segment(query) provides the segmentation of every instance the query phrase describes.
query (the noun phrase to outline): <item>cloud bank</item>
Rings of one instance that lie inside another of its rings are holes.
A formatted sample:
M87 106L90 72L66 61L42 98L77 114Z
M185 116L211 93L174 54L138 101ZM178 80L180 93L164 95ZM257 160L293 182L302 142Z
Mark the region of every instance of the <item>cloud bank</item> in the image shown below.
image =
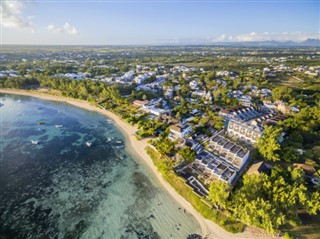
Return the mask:
M261 33L251 32L253 33L236 35L234 36L230 35L226 35L224 34L212 40L215 42L243 42L264 41L279 41L283 42L288 41L300 42L304 41L308 39L320 39L320 33L310 33L294 32L290 33L286 32L280 33L272 33L264 32L266 33Z
M48 30L54 33L59 34L76 35L78 34L78 32L76 28L68 23L67 21L62 27L57 27L52 24L47 27Z
M9 1L3 0L1 5L0 8L2 21L1 22L1 26L9 28L28 28L32 30L33 32L33 24L31 21L33 17L33 16L24 17L23 14L23 10L26 6L26 2L20 1Z

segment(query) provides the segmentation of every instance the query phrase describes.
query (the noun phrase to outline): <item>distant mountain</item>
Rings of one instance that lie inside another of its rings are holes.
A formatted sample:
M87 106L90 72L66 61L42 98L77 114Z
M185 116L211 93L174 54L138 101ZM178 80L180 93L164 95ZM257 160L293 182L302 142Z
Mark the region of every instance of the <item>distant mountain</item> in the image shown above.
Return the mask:
M320 47L320 40L318 39L308 39L302 42L285 41L285 42L270 40L272 41L260 41L240 42L217 42L213 43L214 45L229 46L251 47L267 47L265 46L272 47L290 47L294 46L299 47Z
M304 41L300 44L302 44L308 46L318 46L319 48L320 44L320 39L308 39Z

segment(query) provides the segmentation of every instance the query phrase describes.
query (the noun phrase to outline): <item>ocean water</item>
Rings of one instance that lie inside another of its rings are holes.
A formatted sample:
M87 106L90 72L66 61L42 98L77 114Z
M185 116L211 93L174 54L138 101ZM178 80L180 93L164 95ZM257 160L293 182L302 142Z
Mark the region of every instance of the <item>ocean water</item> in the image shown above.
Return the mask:
M4 105L0 107L1 126L0 141L0 238L67 238L109 239L150 238L187 238L188 234L200 233L200 228L195 219L181 208L159 184L148 168L128 154L124 148L117 148L115 144L116 139L124 142L124 138L114 125L103 116L96 113L80 109L67 104L42 100L31 97L1 94L0 101ZM32 144L31 140L39 141L39 144ZM92 142L91 148L87 146L86 142ZM64 126L58 128L58 123Z

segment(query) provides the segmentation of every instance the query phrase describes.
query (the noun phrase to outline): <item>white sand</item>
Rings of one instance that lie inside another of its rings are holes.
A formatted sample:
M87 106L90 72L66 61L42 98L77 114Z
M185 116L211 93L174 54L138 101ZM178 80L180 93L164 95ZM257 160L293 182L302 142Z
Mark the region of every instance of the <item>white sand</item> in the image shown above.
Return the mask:
M46 94L40 92L11 89L0 89L0 93L16 94L21 95L32 96L46 100L64 102L88 110L98 112L114 120L117 127L124 135L129 144L126 144L129 151L133 152L136 155L143 160L154 173L161 184L178 203L191 214L193 215L198 222L201 228L202 236L207 236L208 238L227 239L257 238L262 239L267 239L274 238L262 230L249 227L245 232L234 234L227 232L216 224L204 218L193 208L191 204L178 194L162 177L152 162L145 150L146 146L148 146L147 139L138 141L134 135L137 129L137 128L126 123L118 116L111 112L91 105L85 101L68 98Z

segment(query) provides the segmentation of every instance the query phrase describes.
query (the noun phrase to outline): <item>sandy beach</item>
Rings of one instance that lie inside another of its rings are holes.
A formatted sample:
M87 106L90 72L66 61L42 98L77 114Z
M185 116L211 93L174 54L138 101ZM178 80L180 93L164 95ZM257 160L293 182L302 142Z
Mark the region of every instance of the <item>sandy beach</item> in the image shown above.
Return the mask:
M74 106L82 108L86 110L94 111L102 114L113 120L118 129L123 133L126 139L126 146L129 152L131 152L142 160L153 172L161 184L176 201L191 214L195 217L201 227L202 235L213 239L242 239L255 238L266 239L275 238L261 230L249 227L242 233L233 234L226 231L211 221L205 219L183 198L165 181L157 170L152 161L145 151L145 148L148 144L146 139L138 141L134 135L137 129L137 128L126 123L118 116L111 112L92 105L85 101L68 98L46 94L41 92L9 89L0 89L0 93L15 94L37 97L46 100L64 102L68 103Z

